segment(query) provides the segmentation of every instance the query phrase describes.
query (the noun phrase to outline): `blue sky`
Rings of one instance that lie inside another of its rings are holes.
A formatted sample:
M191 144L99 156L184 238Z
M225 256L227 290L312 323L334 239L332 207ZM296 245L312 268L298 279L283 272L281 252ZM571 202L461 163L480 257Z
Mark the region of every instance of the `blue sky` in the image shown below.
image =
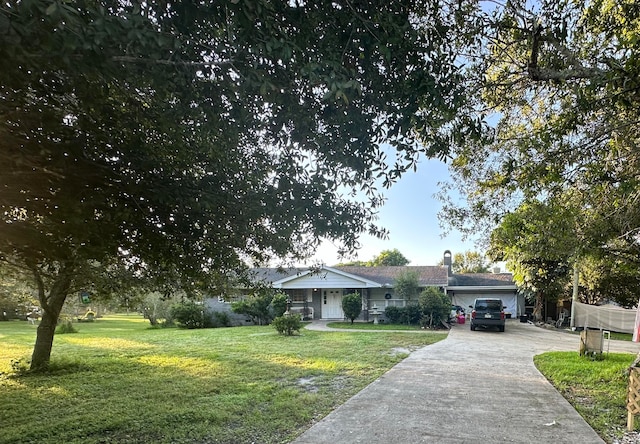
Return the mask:
M384 193L387 199L385 205L380 209L378 224L390 232L387 241L368 236L361 236L362 247L354 260L370 260L382 251L396 248L410 261L410 265L436 265L442 258L445 250L450 250L453 254L470 250L479 251L472 240L462 241L460 233L452 232L443 239L437 216L442 204L433 197L439 189L438 183L449 179L448 165L438 160L422 158L416 173L411 171L404 174L402 178ZM321 262L327 265L334 265L340 262L336 247L325 242L311 261Z

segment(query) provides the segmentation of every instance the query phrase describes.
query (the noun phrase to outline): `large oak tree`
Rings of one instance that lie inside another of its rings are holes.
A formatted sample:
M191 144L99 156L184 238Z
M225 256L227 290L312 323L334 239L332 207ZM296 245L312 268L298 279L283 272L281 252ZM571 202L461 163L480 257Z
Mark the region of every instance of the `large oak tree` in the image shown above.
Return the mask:
M352 250L361 232L384 233L374 222L381 199L376 184L388 185L414 164L421 149L430 157L442 153L460 122L455 111L464 98L451 30L460 14L458 2L428 1L240 1L196 2L48 1L5 1L0 7L0 260L29 273L36 284L44 314L39 326L31 364L33 369L49 365L56 322L67 295L88 286L106 270L124 270L135 276L188 289L199 286L210 289L242 274L247 265L272 257L305 258L324 237ZM380 147L385 142L398 156L388 160Z
M521 204L530 205L526 215L542 234L552 234L558 225L550 224L546 212L536 213L530 210L536 201L541 207L557 205L570 196L564 205L573 209L573 236L578 242L572 250L572 263L582 254L592 254L611 263L622 261L636 267L640 260L640 212L637 204L640 193L639 133L640 99L640 5L635 0L525 1L509 1L491 12L477 11L475 23L485 24L479 31L477 44L469 54L468 78L477 92L474 108L467 112L483 116L486 122L482 137L451 149L451 168L454 178L446 192L443 214L449 224L464 231L490 233L509 214L518 215ZM567 252L559 250L546 252L552 258ZM463 203L455 202L459 192L463 197ZM527 256L542 251L533 249L526 252Z

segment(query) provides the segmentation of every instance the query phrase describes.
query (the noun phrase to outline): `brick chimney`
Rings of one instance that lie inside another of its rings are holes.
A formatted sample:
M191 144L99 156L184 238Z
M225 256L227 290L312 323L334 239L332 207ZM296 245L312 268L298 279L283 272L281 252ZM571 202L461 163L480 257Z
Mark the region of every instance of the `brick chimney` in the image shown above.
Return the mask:
M448 270L448 275L452 275L452 255L451 251L447 250L445 250L443 260L443 264Z

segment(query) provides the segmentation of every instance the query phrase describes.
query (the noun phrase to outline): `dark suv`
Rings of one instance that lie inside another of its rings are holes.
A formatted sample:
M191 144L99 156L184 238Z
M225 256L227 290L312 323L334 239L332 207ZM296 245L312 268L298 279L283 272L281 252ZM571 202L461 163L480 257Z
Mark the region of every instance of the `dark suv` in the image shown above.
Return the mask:
M504 309L505 307L501 299L487 298L479 298L474 301L474 306L469 306L472 310L471 315L470 328L473 332L478 327L489 327L493 326L498 327L499 331L504 332L505 330L505 316Z

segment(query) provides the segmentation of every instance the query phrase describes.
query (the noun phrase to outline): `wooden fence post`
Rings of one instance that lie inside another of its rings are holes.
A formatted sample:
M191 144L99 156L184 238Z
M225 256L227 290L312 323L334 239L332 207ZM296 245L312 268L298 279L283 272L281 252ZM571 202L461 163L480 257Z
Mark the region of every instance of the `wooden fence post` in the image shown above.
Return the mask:
M628 409L627 427L629 431L634 431L634 417L640 413L640 368L636 367L630 367L629 372L629 380L627 400L627 411Z

